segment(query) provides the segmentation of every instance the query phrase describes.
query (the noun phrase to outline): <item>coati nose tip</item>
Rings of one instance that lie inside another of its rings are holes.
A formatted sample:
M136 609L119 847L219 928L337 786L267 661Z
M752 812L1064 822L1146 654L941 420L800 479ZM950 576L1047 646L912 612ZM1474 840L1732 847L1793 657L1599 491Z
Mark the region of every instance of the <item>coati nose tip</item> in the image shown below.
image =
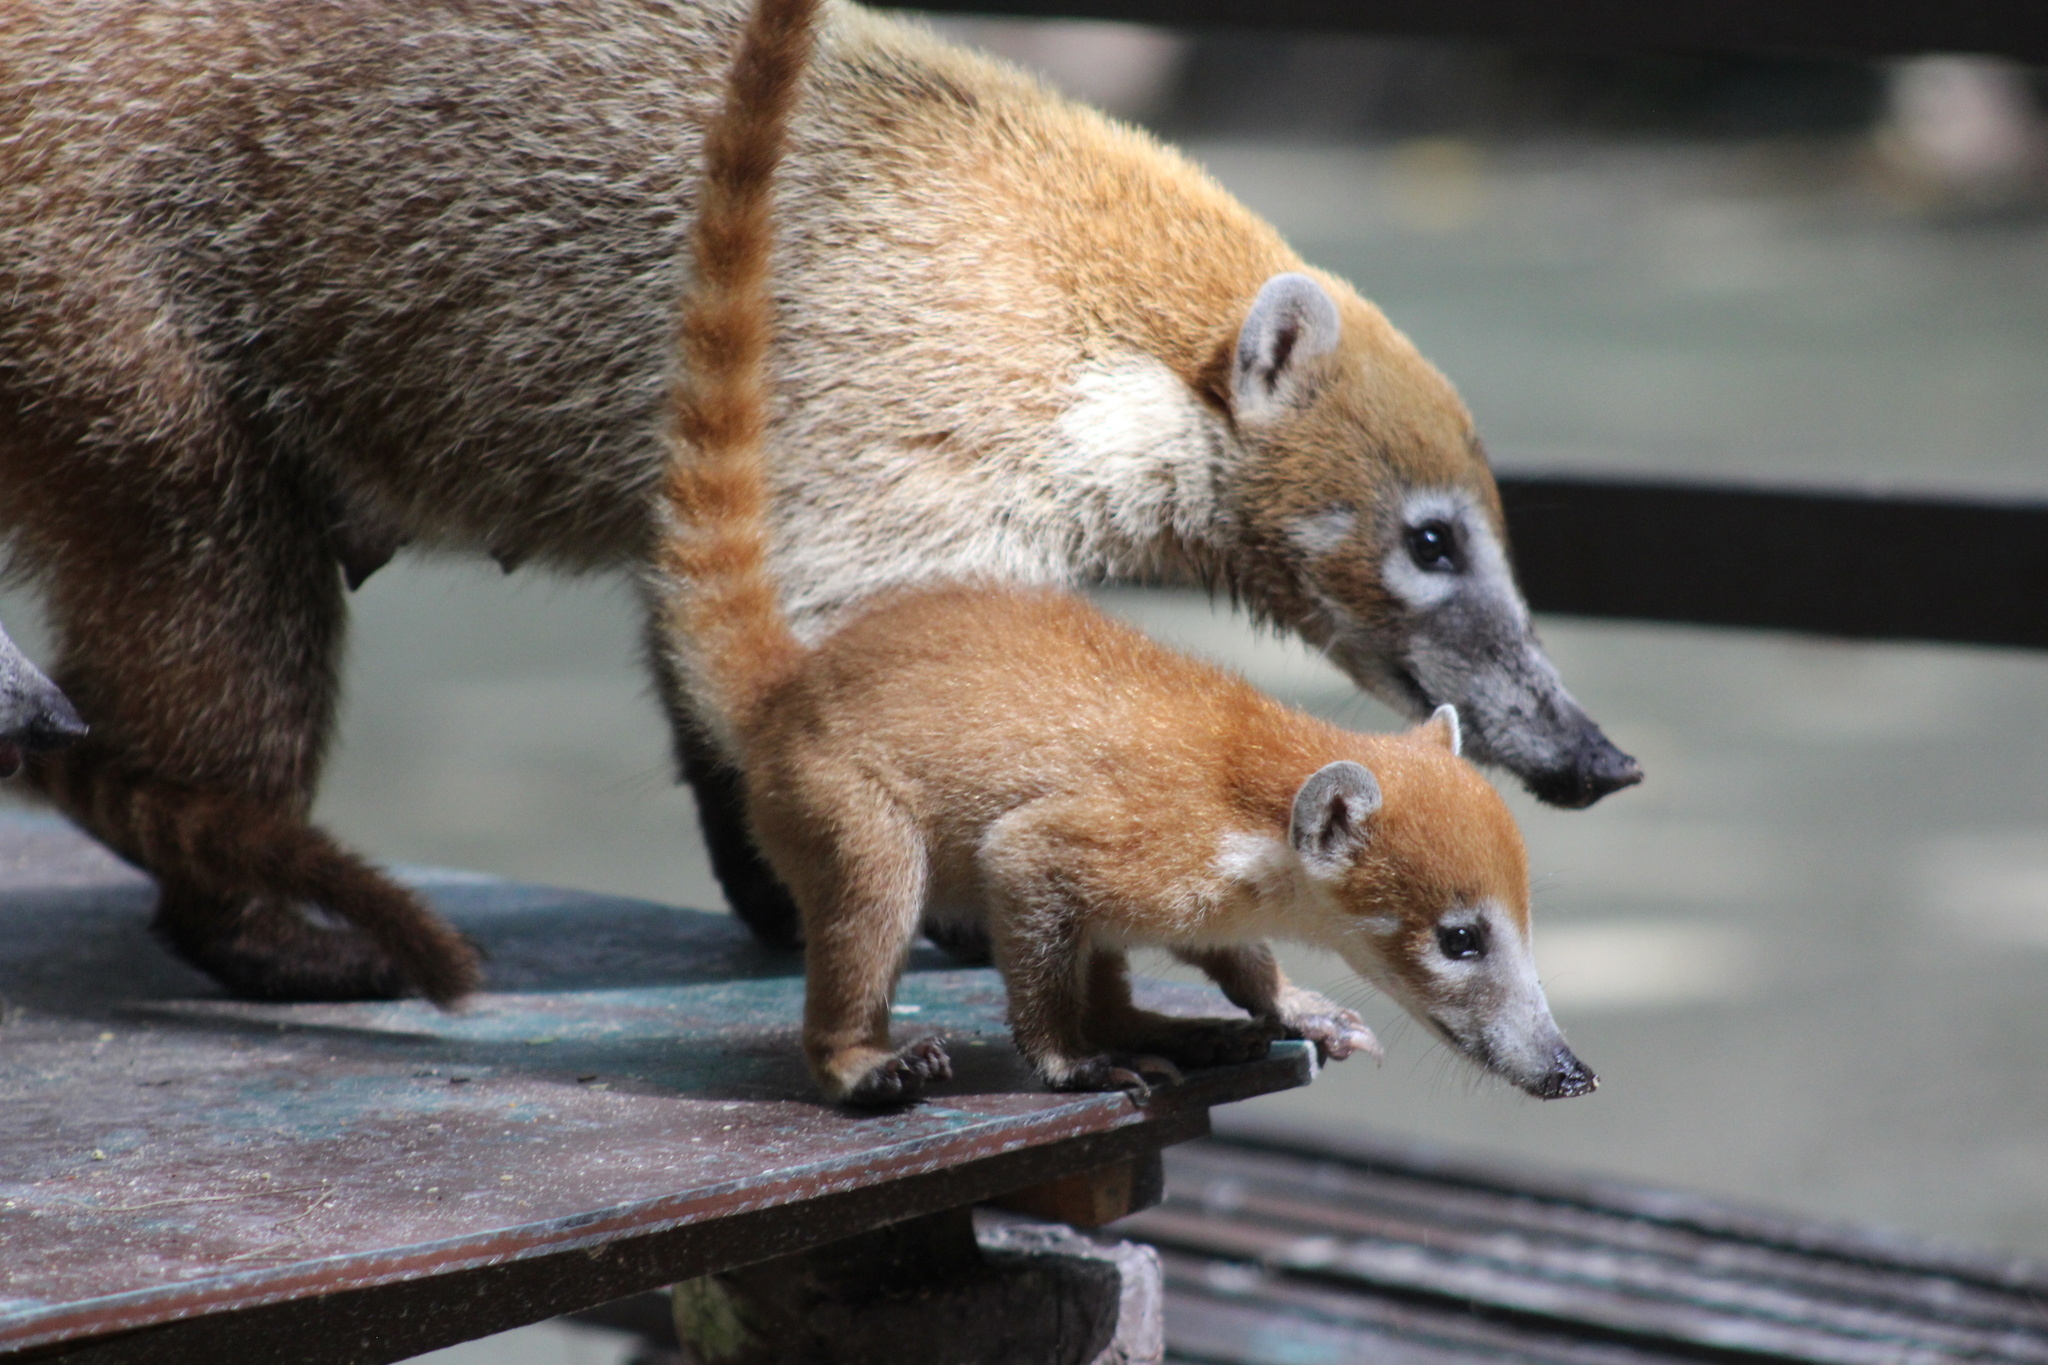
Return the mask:
M52 685L37 697L29 720L18 737L23 746L30 750L45 750L63 747L85 736L89 729L66 697Z
M1598 1087L1598 1077L1567 1048L1560 1047L1554 1057L1552 1065L1543 1078L1530 1088L1530 1093L1544 1100L1582 1096L1593 1092Z
M1618 748L1601 732L1595 728L1565 766L1530 776L1525 783L1530 791L1545 803L1569 809L1582 809L1590 806L1606 795L1641 782L1643 771L1638 761Z

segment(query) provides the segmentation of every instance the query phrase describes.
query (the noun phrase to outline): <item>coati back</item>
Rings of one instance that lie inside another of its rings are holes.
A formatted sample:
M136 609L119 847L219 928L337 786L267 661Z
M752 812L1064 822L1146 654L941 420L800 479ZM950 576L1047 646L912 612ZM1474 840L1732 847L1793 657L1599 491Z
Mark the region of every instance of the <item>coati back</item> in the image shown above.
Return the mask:
M94 728L80 746L31 764L33 780L70 816L159 879L163 936L237 992L264 997L456 992L475 977L469 954L424 908L306 822L333 720L344 592L408 542L572 570L647 568L658 550L665 396L704 131L745 18L744 0L353 0L347 4L220 0L18 0L0 7L0 518L17 568L46 592L60 646L53 674ZM1129 573L1226 587L1414 717L1457 703L1474 750L1561 804L1586 804L1637 774L1562 689L1508 572L1500 505L1470 418L1448 384L1382 316L1172 152L914 27L835 2L824 10L810 94L794 113L775 275L784 297L767 536L776 583L801 638L813 639L892 586L957 578L1058 585ZM686 687L661 681L728 897L765 938L790 938L787 901L754 859Z
M1311 1039L1331 1057L1377 1047L1358 1015L1288 983L1263 940L1282 936L1333 949L1466 1055L1538 1096L1582 1095L1595 1085L1553 1024L1529 957L1526 858L1517 828L1494 789L1462 759L1453 707L1404 736L1351 735L1270 700L1240 679L1162 648L1062 590L968 583L890 588L808 644L784 615L769 566L770 187L803 60L808 0L760 0L721 116L712 124L694 242L697 282L683 312L660 545L648 586L664 605L669 671L698 698L712 738L742 774L756 838L802 908L807 942L806 1057L829 1098L859 1104L900 1102L951 1071L938 1039L893 1045L890 1002L904 955L925 914L979 916L1007 984L1014 1041L1049 1086L1145 1091L1145 1075L1258 1055L1275 1035ZM1251 1019L1168 1019L1132 1004L1125 952L1140 945L1168 947L1206 970Z

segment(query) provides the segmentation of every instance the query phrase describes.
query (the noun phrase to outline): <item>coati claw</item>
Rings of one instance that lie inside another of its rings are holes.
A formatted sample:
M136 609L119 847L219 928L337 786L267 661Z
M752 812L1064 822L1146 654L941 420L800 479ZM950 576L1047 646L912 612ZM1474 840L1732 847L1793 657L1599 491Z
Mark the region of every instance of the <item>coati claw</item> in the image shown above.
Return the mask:
M1150 1098L1153 1081L1178 1085L1185 1079L1180 1068L1165 1058L1152 1055L1106 1054L1089 1058L1073 1066L1051 1088L1067 1091L1124 1091L1140 1103Z
M912 1042L899 1051L898 1058L923 1081L951 1080L953 1075L950 1059L942 1040L936 1037L928 1037Z
M924 1038L911 1043L868 1072L844 1097L848 1105L859 1107L885 1107L917 1101L928 1082L952 1079L952 1071L949 1056L939 1038Z
M1316 1046L1318 1062L1344 1059L1356 1053L1363 1053L1380 1061L1384 1056L1377 1037L1354 1010L1340 1009L1329 1013L1304 1016L1291 1021L1283 1036L1310 1041Z

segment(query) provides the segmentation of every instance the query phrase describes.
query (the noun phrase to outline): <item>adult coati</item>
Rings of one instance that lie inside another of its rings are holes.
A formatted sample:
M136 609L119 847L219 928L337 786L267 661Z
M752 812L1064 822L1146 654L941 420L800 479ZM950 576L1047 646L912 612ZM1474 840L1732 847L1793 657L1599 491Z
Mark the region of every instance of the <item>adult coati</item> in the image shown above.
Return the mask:
M67 698L31 662L0 627L0 778L12 777L21 767L27 754L50 751L76 741L86 730Z
M159 931L233 991L259 996L453 995L475 978L468 951L405 892L336 846L306 819L332 720L344 591L407 542L577 570L645 566L660 547L651 513L664 462L660 420L702 136L745 13L741 0L182 0L22 0L0 7L0 516L18 567L45 590L60 645L56 675L94 730L77 748L31 765L36 782L73 818L160 881ZM1049 585L1131 574L1217 586L1322 647L1363 686L1415 716L1456 703L1474 756L1510 768L1550 801L1583 805L1640 775L1569 697L1536 640L1507 566L1500 505L1470 418L1448 384L1378 312L1338 280L1306 269L1275 233L1178 156L999 65L945 46L917 28L835 3L828 10L782 193L773 561L789 613L807 639L892 585L965 575ZM726 770L692 738L691 698L661 683L733 906L766 938L792 938L793 911L746 844Z
M1275 1033L1310 1039L1333 1057L1376 1046L1358 1015L1288 983L1263 941L1283 936L1333 950L1464 1054L1539 1097L1585 1094L1596 1084L1555 1027L1529 957L1527 862L1518 830L1496 791L1461 758L1455 707L1404 736L1353 735L1271 701L1242 680L1164 649L1061 589L963 583L886 587L808 644L791 627L769 567L768 358L772 331L770 189L804 61L815 0L758 0L721 116L711 124L694 241L697 280L683 315L660 548L646 580L661 609L667 669L698 700L708 734L743 775L751 828L803 912L808 967L803 1047L827 1098L857 1104L898 1103L951 1072L938 1039L892 1044L889 1007L905 952L925 915L964 915L985 924L1007 987L1014 1042L1045 1083L1061 1089L1147 1089L1146 1074L1258 1055ZM1314 358L1332 355L1318 288L1306 280L1265 289L1222 383L1235 402L1271 383L1280 336ZM1206 969L1250 1020L1166 1018L1133 1005L1125 950L1165 946Z

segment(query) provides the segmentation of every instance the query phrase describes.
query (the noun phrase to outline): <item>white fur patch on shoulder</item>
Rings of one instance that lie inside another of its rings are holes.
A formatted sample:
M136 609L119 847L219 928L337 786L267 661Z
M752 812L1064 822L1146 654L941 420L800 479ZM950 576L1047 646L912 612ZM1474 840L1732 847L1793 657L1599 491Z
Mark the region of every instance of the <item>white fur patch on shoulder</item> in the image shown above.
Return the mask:
M1203 540L1216 528L1218 478L1236 451L1227 427L1167 365L1151 356L1134 355L1082 366L1070 383L1071 402L1056 421L1059 439L1047 461L1047 473L1075 492L1088 538L1146 545L1168 535L1183 540Z
M1242 831L1227 831L1222 837L1213 866L1216 874L1222 880L1246 886L1263 894L1279 888L1294 878L1297 868L1297 858L1286 840L1275 835Z

